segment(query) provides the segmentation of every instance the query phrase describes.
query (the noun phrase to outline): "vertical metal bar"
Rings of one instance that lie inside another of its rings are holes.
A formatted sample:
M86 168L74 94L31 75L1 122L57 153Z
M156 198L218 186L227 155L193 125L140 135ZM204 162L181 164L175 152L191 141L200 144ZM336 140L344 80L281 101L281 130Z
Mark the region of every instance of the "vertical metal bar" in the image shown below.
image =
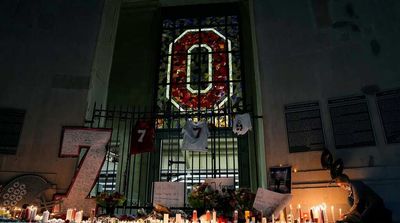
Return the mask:
M139 205L141 205L141 199L140 201L141 195L141 191L142 183L141 185L142 179L142 174L143 158L143 153L140 153L140 157L139 174L139 182L138 193L138 197ZM141 114L140 112L140 117L141 119L145 118L143 116L144 113L143 110ZM139 109L139 113L140 111L142 109Z
M225 137L225 152L226 160L225 158L226 166L226 177L228 177L229 169L229 165L228 148L228 133L230 125L229 121L227 120L226 119L227 128L224 129Z
M192 150L191 152L191 173L192 177L191 184L193 188L194 180L194 154L195 154ZM188 113L186 109L185 115L185 119L187 122L189 115L188 117ZM200 171L200 161L198 164L199 168L198 168ZM200 177L200 174L199 175Z
M128 107L128 110L126 118L126 122L130 123L129 124L128 135L128 147L126 155L127 163L127 169L126 167L127 175L126 186L124 190L125 191L125 195L128 199L128 196L130 196L130 200L132 203L132 192L130 195L129 191L129 187L133 188L133 180L131 184L130 179L131 181L130 177L131 171L130 173L131 167L131 162L132 158L131 155L130 148L132 137L133 117L133 109ZM128 214L126 212L126 205L124 209L124 214ZM129 209L129 214L131 214L131 209ZM128 205L131 206L131 204ZM128 203L127 201L126 204Z
M121 104L118 113L120 114L116 117L118 117L117 128L116 141L117 145L119 141L120 127L122 111L122 107ZM121 168L120 178L118 186L118 191L122 190L121 189L121 181L123 176L122 169L122 162L124 161L121 161ZM116 172L116 166L114 160L113 161L114 165L113 166L113 173L118 172L118 168ZM116 115L117 111L115 111L115 107L114 106L113 117ZM114 183L115 182L116 184L117 178L116 174L114 178L113 176Z
M201 172L202 167L201 158L201 152L198 152L198 156L199 170L198 168L199 176L199 184L201 181L201 176L202 172L201 174L202 170ZM207 167L207 160L208 156L207 158L207 152L206 154L206 173L208 172Z
M106 170L105 184L105 189L103 190L107 191L108 178L109 172L109 166L110 152L111 154L110 147L112 146L108 146L107 148L106 155ZM104 125L106 128L107 120L107 108L105 108L105 121ZM110 139L110 143L107 145L111 145L111 143L113 139L113 130L111 133ZM103 116L102 114L103 112L102 105L100 106L101 112L101 116ZM112 131L113 129L113 121L112 119L111 126ZM98 124L98 129L100 125L100 121ZM114 107L114 112L115 110L115 105Z
M261 184L259 184L258 167L258 155L256 141L256 135L254 131L253 132L253 144L255 160L255 164L256 180L256 187L259 188L257 187ZM253 129L256 129L254 123L255 125L255 118L254 120L255 115L252 115L252 119L251 117Z
M218 163L219 177L221 177L221 132L220 130L222 129L220 124L221 114L221 109L218 105L218 120L217 118L218 124L218 133L216 133L218 136Z
M144 192L145 196L144 198L145 204L146 204L148 200L148 193L149 189L148 185L150 172L150 155L151 154L147 153L145 155L147 159L146 166L146 172L144 184L145 184L145 194Z
M197 113L198 119L200 122L201 106L201 85L202 81L201 74L201 69L200 67L200 71L198 75L197 86L198 84L197 91ZM198 54L197 61L198 59L197 64L200 66L202 63L202 59L201 44L202 42L201 27L199 27L199 31L198 35L199 39L198 45L198 49L197 56ZM192 80L188 80L191 82L192 82ZM186 64L188 64L187 62Z
M97 128L100 128L101 118L104 116L102 114L103 110L102 106L104 105L100 104L100 110L99 121L97 125Z
M93 128L94 124L95 117L96 111L96 106L97 106L95 101L93 108L92 115L91 119L92 119L90 123L90 128Z
M172 150L171 135L172 115L171 117L168 117L168 125L167 129L168 139L168 146L167 150L168 154L168 163L167 168L168 166L167 177L167 181L171 181L172 179L172 164L171 162L173 158ZM174 112L173 109L174 110L172 106L172 113Z
M211 177L214 178L215 178L215 162L214 164L215 158L215 130L214 132L212 128L210 131L211 141L211 149L210 147L211 155L211 164L210 162L211 168ZM210 112L212 118L214 115L214 108L212 108Z
M93 108L92 115L91 119L92 119L90 124L90 128L93 128L95 119L95 114L96 116L97 107L96 109L97 105L95 101ZM100 169L100 174L98 180L97 178L96 189L96 197L99 193L100 179L101 174L102 174Z
M233 150L232 151L233 162L234 178L234 184L236 187L236 162L235 164L236 159L235 155L236 145L236 141L235 143L236 139L235 141L236 137L234 135L232 138L233 142L232 140L232 146Z
M134 196L133 196L135 184L135 176L136 162L136 158L137 154L133 155L133 159L132 174L132 182L130 196L131 204L129 205L133 206L134 204L133 202ZM137 114L136 109L137 111L136 107L133 107L132 116L132 123L136 123L136 119L135 119ZM135 124L132 125L135 126ZM132 131L131 134L132 136ZM133 140L132 138L131 140ZM132 157L131 158L132 160Z
M145 184L145 200L147 203L148 199L148 189L149 189L147 185L148 185L149 176L150 172L149 168L150 160L150 154L148 153L146 153L147 160L146 164L147 168L144 184ZM149 121L151 125L154 125L153 119L152 118L151 109L148 109L145 106L145 113L148 110L148 115ZM153 128L153 126L150 126L150 128Z
M212 150L210 151L213 153L212 147L211 149L209 148L206 148L208 149L208 150L206 154L206 178L208 178L208 151ZM208 139L207 141L207 147L208 147ZM207 107L206 109L206 114L207 112ZM212 157L214 155L211 155L211 159ZM211 173L212 175L212 172Z
M119 191L123 191L124 195L126 193L127 185L129 184L128 171L129 173L129 145L130 144L126 145L126 141L130 142L129 141L129 137L130 135L127 136L127 124L128 120L129 108L130 107L126 106L126 111L122 113L124 115L121 117L123 120L123 136L121 146L122 144L122 151L118 151L118 161L120 162L121 168L121 175L123 170L123 175L124 179L122 180L123 184L120 183L120 188L121 188L122 185L122 190L121 189ZM126 158L126 162L124 170L122 169L123 167L123 162ZM126 153L126 157L122 156ZM126 150L127 152L125 152L125 146L126 148L127 146ZM120 181L121 183L121 178Z
M115 190L116 189L114 185L116 185L117 178L116 180L117 175L115 173L118 171L115 171L115 162L114 164L113 159L111 156L111 142L113 141L114 133L113 133L114 131L111 132L111 137L109 149L109 161L111 157L111 162L113 163L112 170L111 178L111 182L113 190ZM114 108L110 116L111 116L111 129L115 130L114 129L114 122L116 111L115 105ZM105 126L107 126L107 122L109 119L108 109L106 109L106 121ZM117 129L117 134L118 136L119 129ZM106 183L106 187L107 189L107 185ZM109 172L109 170L106 171ZM118 121L119 123L119 120Z
M167 124L165 123L169 120L165 120L167 119L167 115L164 113L162 116L163 121L162 126L160 140L160 174L160 178L159 176L160 181L163 181L163 175L165 175L165 171L163 167L164 165L164 155L165 151L164 144L164 140L165 136L164 135Z
M180 173L180 152L179 137L177 139L174 135L173 140L173 141L177 141L175 140L179 141L177 143L177 149L176 147L177 153L177 163L175 163L177 171L177 175L176 175L179 182L180 180L179 181L180 177L179 179ZM178 118L180 115L180 109L178 109Z

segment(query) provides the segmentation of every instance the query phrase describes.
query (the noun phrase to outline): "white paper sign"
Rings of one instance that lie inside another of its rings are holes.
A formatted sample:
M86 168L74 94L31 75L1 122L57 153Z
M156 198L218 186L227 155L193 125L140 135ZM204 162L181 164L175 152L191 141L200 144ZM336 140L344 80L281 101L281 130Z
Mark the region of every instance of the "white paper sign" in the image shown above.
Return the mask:
M185 184L180 182L154 182L153 204L160 204L169 207L182 207L184 206L185 190Z
M275 192L261 188L258 188L254 203L253 202L253 207L267 216L271 216L273 213L275 216L279 216L279 212L291 202L292 196L291 194L283 194Z
M206 178L205 181L208 185L210 185L213 190L217 190L221 191L223 188L230 189L234 189L234 178Z

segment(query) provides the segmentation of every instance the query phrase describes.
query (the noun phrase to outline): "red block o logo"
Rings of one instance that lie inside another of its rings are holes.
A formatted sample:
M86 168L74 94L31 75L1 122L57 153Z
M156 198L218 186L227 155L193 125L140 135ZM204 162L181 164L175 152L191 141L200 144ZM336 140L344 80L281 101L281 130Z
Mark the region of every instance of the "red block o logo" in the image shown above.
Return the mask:
M212 28L204 28L202 29L190 29L185 31L172 42L169 46L169 52L167 74L167 82L171 84L166 86L166 97L171 99L172 104L180 110L191 110L202 109L221 108L232 94L233 86L231 82L232 71L231 41L216 30ZM193 85L189 82L195 82L200 83L199 80L193 81L191 77L192 75L192 63L193 51L200 51L203 55L207 55L207 71L204 75L205 79L202 84Z

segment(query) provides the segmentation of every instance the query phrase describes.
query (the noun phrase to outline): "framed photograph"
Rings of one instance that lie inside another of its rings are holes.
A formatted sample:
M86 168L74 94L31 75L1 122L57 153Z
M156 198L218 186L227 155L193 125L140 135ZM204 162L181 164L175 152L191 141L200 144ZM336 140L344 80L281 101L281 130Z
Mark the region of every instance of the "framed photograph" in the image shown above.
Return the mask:
M269 178L269 190L274 191L279 193L290 194L291 192L291 166L281 166L277 167L273 167L269 168L269 173L270 171Z

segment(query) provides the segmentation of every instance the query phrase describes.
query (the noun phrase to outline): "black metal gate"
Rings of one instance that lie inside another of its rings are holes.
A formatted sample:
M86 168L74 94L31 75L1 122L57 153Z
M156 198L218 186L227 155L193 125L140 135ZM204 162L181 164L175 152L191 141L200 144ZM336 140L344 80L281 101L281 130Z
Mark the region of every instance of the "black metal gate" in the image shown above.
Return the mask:
M152 196L153 182L158 181L184 182L186 186L185 194L190 191L193 185L203 182L205 178L232 177L237 188L239 184L239 174L249 176L246 157L244 161L240 154L247 153L249 137L238 137L232 133L232 117L235 113L223 109L207 110L199 112L187 111L176 111L168 113L153 113L147 108L115 106L111 107L94 106L92 118L88 123L88 127L99 128L113 128L111 140L107 148L107 157L97 183L90 195L95 196L104 191L118 191L127 197L126 205L118 212L131 215L137 208L152 208ZM182 150L181 145L182 136L181 129L188 118L195 120L202 120L207 121L211 135L208 140L208 152L197 152ZM149 119L154 121L156 132L156 151L152 153L145 153L134 155L130 155L130 143L132 132L132 128L139 119Z

